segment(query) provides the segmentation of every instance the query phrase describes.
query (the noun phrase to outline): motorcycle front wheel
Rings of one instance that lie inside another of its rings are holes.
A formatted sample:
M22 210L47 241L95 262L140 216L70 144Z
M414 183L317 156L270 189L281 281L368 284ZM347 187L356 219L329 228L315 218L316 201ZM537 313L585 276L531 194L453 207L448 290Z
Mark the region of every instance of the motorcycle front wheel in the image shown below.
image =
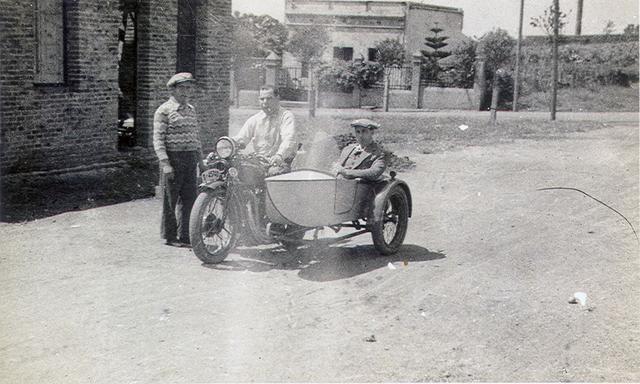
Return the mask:
M207 264L213 264L222 262L226 257L228 253L234 246L237 239L239 229L236 224L237 220L232 207L228 203L224 191L215 191L207 190L199 194L192 208L189 225L190 239L193 251L200 260Z

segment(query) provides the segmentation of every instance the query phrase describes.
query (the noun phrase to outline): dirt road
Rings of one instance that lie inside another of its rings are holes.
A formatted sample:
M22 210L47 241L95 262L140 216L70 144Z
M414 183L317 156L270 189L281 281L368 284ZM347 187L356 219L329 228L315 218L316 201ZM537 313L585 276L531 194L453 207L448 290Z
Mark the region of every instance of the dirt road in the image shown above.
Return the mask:
M376 256L369 237L357 238L343 246L307 248L292 256L277 248L237 250L221 265L204 267L189 250L165 247L158 238L160 201L151 199L64 214L23 224L0 224L0 383L128 382L351 381L640 381L640 263L637 238L623 217L579 192L568 190L537 191L548 186L578 188L620 211L638 230L638 127L618 127L573 135L558 141L523 141L431 155L410 154L417 164L416 170L400 175L411 185L415 205L407 239L400 253L390 258ZM587 293L586 305L567 303L575 292Z

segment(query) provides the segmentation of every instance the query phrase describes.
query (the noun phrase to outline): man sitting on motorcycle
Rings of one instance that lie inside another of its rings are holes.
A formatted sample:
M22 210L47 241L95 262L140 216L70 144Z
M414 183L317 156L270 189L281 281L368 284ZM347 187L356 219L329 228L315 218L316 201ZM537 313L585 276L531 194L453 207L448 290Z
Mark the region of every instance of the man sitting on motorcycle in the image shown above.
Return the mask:
M354 121L350 124L354 129L354 134L356 139L356 143L347 145L342 151L338 161L333 168L334 173L339 177L343 177L348 179L361 178L372 181L379 180L386 168L386 154L382 147L374 141L373 136L375 132L380 126L372 120L366 119L359 119Z
M232 138L243 147L251 143L255 154L263 156L269 160L269 168L266 175L270 176L290 172L291 168L291 162L295 156L297 148L295 137L296 132L294 114L281 107L277 88L266 86L260 89L259 100L262 111L250 117L245 123L238 134Z

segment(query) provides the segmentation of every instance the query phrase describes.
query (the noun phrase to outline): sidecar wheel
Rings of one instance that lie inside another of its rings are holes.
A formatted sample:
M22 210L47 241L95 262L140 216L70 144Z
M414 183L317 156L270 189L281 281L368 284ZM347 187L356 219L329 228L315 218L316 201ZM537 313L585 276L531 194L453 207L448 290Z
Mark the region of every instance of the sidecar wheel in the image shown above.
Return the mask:
M193 251L200 260L207 264L220 263L225 259L228 253L234 246L237 240L238 228L235 223L237 222L234 211L231 206L226 205L224 192L220 191L206 191L199 194L192 208L189 225L190 235L190 240Z
M373 223L371 230L372 238L376 249L383 255L390 255L396 253L402 245L408 226L408 199L405 191L401 188L396 188L389 193L384 202L383 213L382 219Z

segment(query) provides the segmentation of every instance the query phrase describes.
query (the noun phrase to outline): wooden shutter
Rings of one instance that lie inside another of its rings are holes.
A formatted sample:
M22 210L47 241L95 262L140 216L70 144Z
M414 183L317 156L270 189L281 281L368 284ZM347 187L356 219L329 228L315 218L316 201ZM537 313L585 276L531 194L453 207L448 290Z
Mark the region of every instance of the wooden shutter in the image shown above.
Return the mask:
M36 68L34 81L37 83L50 84L59 84L64 82L64 33L63 10L63 0L36 0L36 40L37 44L36 53Z

